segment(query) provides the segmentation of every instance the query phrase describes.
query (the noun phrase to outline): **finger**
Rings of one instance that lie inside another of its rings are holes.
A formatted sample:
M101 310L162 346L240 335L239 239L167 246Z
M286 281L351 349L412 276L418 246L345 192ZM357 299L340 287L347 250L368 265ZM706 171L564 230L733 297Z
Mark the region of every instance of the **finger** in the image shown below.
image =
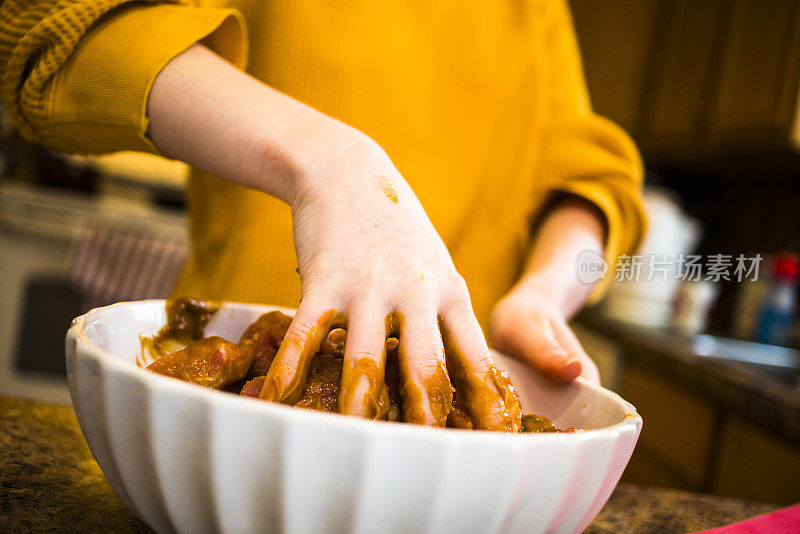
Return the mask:
M568 382L579 376L582 370L581 361L571 357L568 351L557 339L550 321L544 321L523 321L521 328L516 329L510 336L508 343L512 352L526 360L549 381L559 384Z
M332 325L339 325L343 322L341 314L334 309L321 305L310 299L304 299L292 321L266 376L264 385L260 395L260 399L291 404L296 403L302 394L311 361L330 331Z
M453 390L446 370L443 346L435 311L431 308L428 313L413 312L406 315L400 312L393 314L399 333L398 359L402 380L403 416L405 422L436 426L445 426L448 414L452 408L452 400Z
M556 338L567 351L569 355L569 360L575 360L581 363L582 369L578 376L581 376L599 385L600 381L599 372L595 363L582 347L576 335L566 323L554 323L554 331Z
M385 316L377 310L358 309L349 315L347 339L344 352L343 372L337 410L341 413L374 419L385 419L389 406L389 399L384 383L386 349Z
M441 318L442 333L446 352L447 368L453 380L460 399L465 403L465 409L476 428L489 430L514 431L519 429L521 413L518 397L511 387L507 378L501 375L495 365L484 336L467 298L446 308Z

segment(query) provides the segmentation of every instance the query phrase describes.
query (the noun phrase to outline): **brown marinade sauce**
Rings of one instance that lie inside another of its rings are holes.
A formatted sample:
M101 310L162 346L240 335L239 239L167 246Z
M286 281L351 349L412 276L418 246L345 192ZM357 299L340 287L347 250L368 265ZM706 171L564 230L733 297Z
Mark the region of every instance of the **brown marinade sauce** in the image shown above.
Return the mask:
M397 354L401 383L401 395L403 403L402 414L404 422L442 427L446 426L448 416L452 408L453 389L444 362L444 355L438 359L438 364L433 373L422 382L421 386L413 381L410 364L402 338L403 331L405 327L405 317L398 311L386 317L386 327L387 335L399 334L399 343ZM429 401L427 405L430 409L430 413L426 412L425 400Z
M137 363L141 368L146 360L145 355L149 353L153 359L159 359L172 352L204 337L205 328L220 307L220 302L199 300L186 297L167 300L165 305L167 324L151 337L140 336L141 354L141 361L137 357Z
M150 364L147 369L154 372L211 388L223 388L237 381L244 379L252 363L252 356L241 349L239 345L230 342L220 337L214 336L195 341L182 349L171 353Z
M398 201L398 193L397 189L391 179L385 176L378 176L379 183L383 192L392 202L397 203Z
M149 342L153 351L165 350L173 343L186 345L163 356L148 366L148 370L208 387L236 392L243 396L271 400L304 408L331 412L356 414L374 419L465 429L479 429L510 432L562 432L546 417L534 414L522 415L519 397L506 372L491 366L481 377L444 331L445 359L432 375L419 384L412 380L404 347L396 338L401 336L405 319L396 312L386 318L386 345L380 363L365 358L354 362L345 361L346 331L340 328L330 329L333 324L344 324L339 313L333 310L326 312L309 334L309 341L302 350L293 377L289 371L295 368L280 361L287 343L300 344L297 340L284 339L292 318L278 311L265 314L249 326L237 344L218 337L203 338L204 328L219 308L219 304L183 298L166 302L168 323L152 338L142 338L142 343ZM355 391L366 386L362 406L353 406Z
M278 351L280 345L285 336L292 318L276 310L262 315L246 329L239 341L239 345L246 351L252 353L253 363L247 375L254 376L262 376L266 375Z
M319 353L312 360L304 389L299 399L294 405L298 407L331 412L336 412L339 393L339 385L342 379L343 359L330 354Z
M559 431L551 420L543 416L533 414L529 414L522 417L522 426L521 431L526 432L557 432Z
M341 392L337 406L337 412L342 413L356 414L366 418L379 420L386 419L389 409L389 398L388 391L384 383L385 371L384 367L385 357L385 351L380 367L371 359L360 359L354 362L345 362L341 383ZM359 385L362 381L366 382L366 390L361 406L356 407L351 405L355 402L354 397Z
M493 365L481 376L474 368L466 356L455 343L446 330L442 327L448 370L459 399L458 404L459 408L471 421L472 427L477 429L510 432L519 432L521 420L521 407L518 394L504 371L500 371Z

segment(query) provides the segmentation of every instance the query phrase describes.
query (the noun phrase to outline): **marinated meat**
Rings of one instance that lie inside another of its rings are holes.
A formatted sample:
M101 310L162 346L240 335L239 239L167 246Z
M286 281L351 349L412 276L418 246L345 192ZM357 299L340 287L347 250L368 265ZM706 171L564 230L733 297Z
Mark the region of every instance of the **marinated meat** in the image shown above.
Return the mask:
M223 388L235 382L244 378L252 363L252 355L242 351L238 345L217 336L213 336L196 341L182 349L157 360L146 368L154 372L211 388Z
M248 372L248 377L265 376L293 319L280 311L274 311L262 315L248 327L241 337L239 344L242 350L252 353L253 361L252 365Z
M398 422L402 421L402 413L403 403L401 391L401 378L397 350L399 344L397 338L389 338L387 341L387 357L385 367L385 382L387 389L389 400L389 408L387 414L387 420Z
M253 398L258 398L265 381L266 376L258 376L246 382L242 388L241 387L240 395Z
M330 354L318 353L312 360L304 391L295 406L299 407L332 412L336 412L343 367L343 359Z
M167 330L177 336L184 335L195 341L204 337L204 329L221 306L216 302L199 300L186 297L181 297L176 299L171 299L166 302Z
M559 431L551 420L543 416L535 414L528 414L522 417L522 426L521 431L534 433L539 432L557 432Z
M188 345L164 356L148 366L148 370L204 386L236 392L243 396L259 398L269 368L293 319L278 311L264 314L248 327L237 345L219 337L203 338L203 329L217 309L217 305L191 299L179 299L167 303L168 323L151 341L163 349L166 339L184 340ZM491 429L509 432L577 432L581 429L559 430L547 417L534 414L522 415L519 397L506 372L493 367L482 380L467 366L455 367L448 360L448 370L456 387L448 387L452 394L452 409L445 415L447 428L478 429L476 418L496 421ZM337 412L343 370L346 330L334 329L328 335L311 362L303 391L295 406L309 409ZM383 389L376 418L398 422L403 421L404 385L398 339L391 337L387 339ZM477 410L475 401L466 398L465 391L491 397L490 412ZM464 360L464 355L447 353L447 357L455 361Z
M167 300L165 307L167 319L167 324L163 327L152 337L141 337L141 361L146 361L145 355L149 354L152 359L159 359L188 345L193 341L202 339L205 335L205 328L220 306L218 302L198 300L186 297Z

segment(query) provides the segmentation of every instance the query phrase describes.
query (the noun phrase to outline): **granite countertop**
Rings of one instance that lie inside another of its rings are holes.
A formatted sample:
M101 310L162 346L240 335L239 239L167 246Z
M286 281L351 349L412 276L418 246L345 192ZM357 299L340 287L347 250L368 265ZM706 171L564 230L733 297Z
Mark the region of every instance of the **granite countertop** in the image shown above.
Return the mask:
M701 354L694 340L668 331L628 324L604 318L590 309L578 315L578 323L611 338L623 348L622 356L625 361L644 364L703 395L718 404L748 419L754 423L800 446L800 387L754 366L741 362L716 358Z
M93 458L83 438L72 408L68 406L11 398L0 396L0 532L63 531L72 532L115 532L119 533L150 532L149 528L132 514L113 492ZM601 533L636 532L687 532L710 528L742 520L777 509L775 505L621 483L587 532Z

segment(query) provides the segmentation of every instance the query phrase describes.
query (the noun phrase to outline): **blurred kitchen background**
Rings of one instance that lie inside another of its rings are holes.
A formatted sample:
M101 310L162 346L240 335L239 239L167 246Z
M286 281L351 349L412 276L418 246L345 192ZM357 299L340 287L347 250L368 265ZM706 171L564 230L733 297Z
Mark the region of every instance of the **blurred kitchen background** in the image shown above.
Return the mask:
M800 228L800 2L795 0L664 0L571 0L593 107L625 128L639 144L647 166L647 199L652 223L639 255L643 260L640 279L615 282L603 303L578 315L573 323L588 352L599 361L604 384L635 404L646 421L642 436L623 480L784 504L800 501L800 325L797 312ZM124 300L166 296L185 259L188 248L183 190L187 172L183 165L150 156L126 153L96 158L68 157L24 142L4 114L0 136L0 287L5 303L0 309L0 393L68 402L62 340L71 318L99 305ZM679 258L701 257L698 281L681 281ZM743 281L736 280L737 257L761 260ZM730 261L726 279L708 263ZM664 276L645 281L657 260ZM607 277L620 272L611 265Z

